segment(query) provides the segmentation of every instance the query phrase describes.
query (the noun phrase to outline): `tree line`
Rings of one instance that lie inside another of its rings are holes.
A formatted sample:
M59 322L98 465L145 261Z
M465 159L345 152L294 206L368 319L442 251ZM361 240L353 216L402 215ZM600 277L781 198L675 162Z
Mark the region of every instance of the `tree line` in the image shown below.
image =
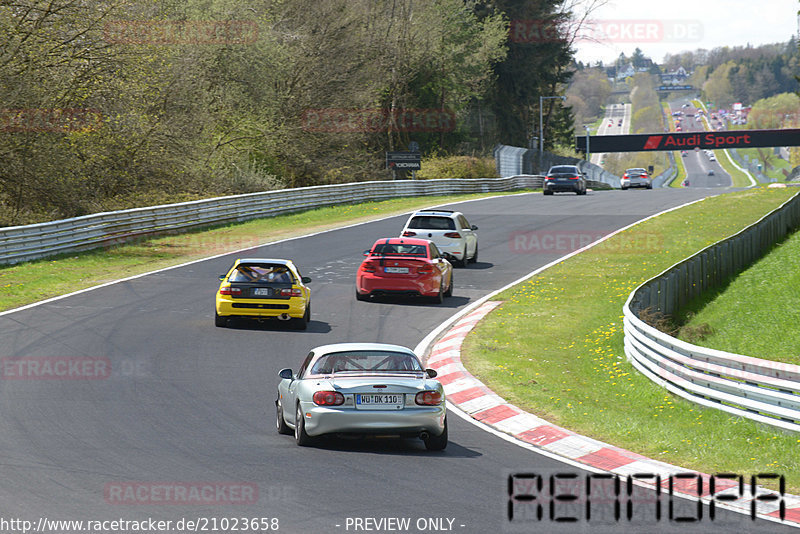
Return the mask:
M515 20L560 22L571 17L575 3L558 0L165 0L0 0L0 225L4 226L76 216L107 210L270 189L388 178L383 166L384 150L406 150L414 140L425 154L487 154L496 143L525 145L533 133L539 96L558 94L569 79L572 54L568 37L514 40L508 29ZM550 99L545 110L550 143L571 142L570 111Z
M800 70L800 56L797 39L791 38L789 42L757 46L722 47L711 50L699 50L665 57L664 68L671 69L681 65L688 71L694 71L688 83L702 89L704 99L712 103L715 108L729 109L734 102L750 105L759 100L782 93L798 91L796 75Z

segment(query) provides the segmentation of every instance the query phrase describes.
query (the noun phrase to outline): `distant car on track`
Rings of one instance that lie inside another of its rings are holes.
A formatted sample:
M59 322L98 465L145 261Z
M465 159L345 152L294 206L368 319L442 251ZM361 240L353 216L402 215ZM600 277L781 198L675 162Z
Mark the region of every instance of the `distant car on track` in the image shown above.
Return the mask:
M634 187L652 189L652 181L646 169L642 168L632 168L626 170L620 181L621 189L624 190Z
M456 211L440 209L428 209L416 211L410 216L401 232L401 237L415 237L429 240L434 242L441 253L452 260L453 265L466 267L468 263L475 263L478 258L478 227L469 223L463 213Z
M216 294L215 313L215 326L220 327L227 326L230 319L238 318L259 319L275 319L292 322L298 329L305 329L310 320L311 310L311 292L307 285L312 279L300 275L299 271L292 261L283 259L246 258L236 260L226 274L219 275L220 284Z
M366 257L358 268L356 280L356 299L365 300L374 295L402 295L430 297L440 304L445 297L453 296L453 266L439 251L434 242L424 239L396 237L378 239L370 250L365 252Z
M448 435L444 389L439 381L435 380L436 371L423 368L414 352L402 346L374 343L341 343L314 348L306 357L296 374L289 368L281 370L276 403L276 428L280 434L293 434L297 444L301 446L312 445L316 438L325 435L345 435L352 436L393 435L402 438L414 437L422 439L427 450L443 450L448 444Z
M579 195L585 195L587 191L587 186L585 177L578 167L574 165L557 165L550 168L544 178L543 185L543 195L552 195L556 192L573 192Z

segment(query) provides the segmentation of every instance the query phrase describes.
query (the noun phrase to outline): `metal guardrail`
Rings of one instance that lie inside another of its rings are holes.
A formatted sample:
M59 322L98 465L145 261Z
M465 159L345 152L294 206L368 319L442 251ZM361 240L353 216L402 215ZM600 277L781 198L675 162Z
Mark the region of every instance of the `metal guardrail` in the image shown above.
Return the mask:
M518 176L507 178L381 181L287 189L96 214L31 225L0 228L0 264L10 264L34 260L63 253L70 253L117 245L133 238L205 226L237 222L338 204L383 200L396 197L423 196L483 192L498 192L541 187L541 176Z
M735 235L713 245L671 267L656 277L644 283L631 294L623 308L624 338L625 353L633 365L647 377L683 398L746 418L800 433L800 366L755 358L697 346L681 341L647 324L639 317L644 310L651 315L670 316L700 294L725 283L760 258L776 243L800 227L800 192L778 208Z
M493 150L498 176L507 177L521 175L533 175L538 166L539 153L535 150L498 144ZM542 158L542 168L539 172L544 172L554 165L577 165L586 176L588 181L588 187L596 190L618 188L620 187L620 178L610 173L602 168L587 161L575 158L556 155L545 151Z

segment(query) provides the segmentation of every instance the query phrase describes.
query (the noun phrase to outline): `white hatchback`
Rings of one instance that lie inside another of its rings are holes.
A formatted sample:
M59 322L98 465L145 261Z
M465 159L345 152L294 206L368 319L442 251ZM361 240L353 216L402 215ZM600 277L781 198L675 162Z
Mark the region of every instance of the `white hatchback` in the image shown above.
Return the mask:
M430 240L437 246L440 251L452 257L454 265L465 267L468 262L475 263L478 258L478 237L476 232L478 227L470 224L462 213L449 210L432 210L419 210L410 216L403 229L400 237L413 237Z

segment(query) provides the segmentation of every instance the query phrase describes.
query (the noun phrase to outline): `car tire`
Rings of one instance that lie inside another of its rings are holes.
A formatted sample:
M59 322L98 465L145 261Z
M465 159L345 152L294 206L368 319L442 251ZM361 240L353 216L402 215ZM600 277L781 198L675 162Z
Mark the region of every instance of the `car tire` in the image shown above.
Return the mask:
M286 423L284 418L282 406L279 401L276 401L276 425L278 433L284 435L292 435L293 431Z
M653 189L653 188L652 184L649 185L645 188L649 189Z
M444 425L444 430L442 434L438 436L429 436L424 442L426 449L430 451L440 451L445 449L448 443L448 433L447 418L445 418Z
M224 316L221 316L215 312L215 326L218 327L227 327L228 323L228 318Z
M543 193L545 195L553 195L553 191L544 190Z
M441 283L440 284L438 293L436 296L432 297L434 303L439 304L443 303L444 301L444 290Z
M303 317L293 319L294 325L297 330L306 330L310 321L311 311L310 303L306 308L306 310Z
M469 261L471 263L477 263L478 259L478 246L476 242L476 245L474 253L472 257Z
M297 446L308 446L312 444L313 440L306 432L305 428L304 417L300 406L298 403L296 410L296 414L294 435Z
M452 297L453 293L454 277L452 270L451 271L450 282L447 291L444 292L444 297Z
M462 252L462 259L456 261L457 266L463 268L467 267L468 262L467 255L467 249L466 244Z
M356 288L355 294L356 298L356 300L361 301L366 301L369 299L369 295L365 295L361 294Z

